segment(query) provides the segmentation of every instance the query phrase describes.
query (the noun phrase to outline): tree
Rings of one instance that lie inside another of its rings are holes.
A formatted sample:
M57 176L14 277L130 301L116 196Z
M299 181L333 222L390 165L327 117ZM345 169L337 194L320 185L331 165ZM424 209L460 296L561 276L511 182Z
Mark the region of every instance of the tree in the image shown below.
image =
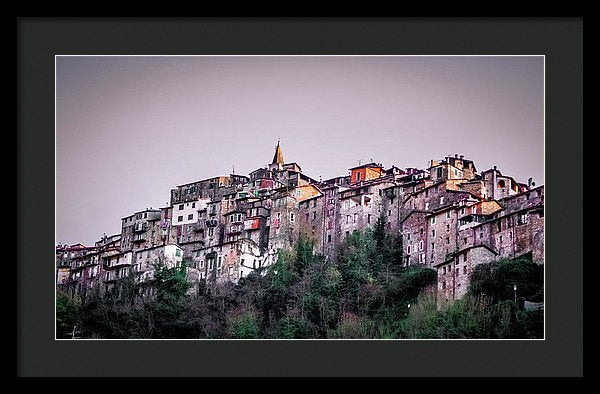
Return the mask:
M226 318L230 336L237 339L249 339L258 338L259 330L256 314L253 310L242 310L240 311L233 311L231 315Z
M539 301L543 300L543 266L533 263L530 259L524 258L517 258L515 259L503 259L487 264L483 264L476 266L473 272L469 288L469 292L476 296L480 296L484 295L489 297L492 303L496 303L503 300L514 300L514 285L517 286L518 294L518 298L534 301Z
M78 297L72 297L68 294L63 292L58 292L56 296L56 334L57 338L71 338L76 325L80 325L80 310L81 302Z
M154 266L154 284L156 291L156 298L149 306L149 311L152 315L152 336L162 338L179 338L182 333L181 327L178 323L185 307L185 296L191 285L187 280L187 268L185 260L179 267L167 267L160 259Z

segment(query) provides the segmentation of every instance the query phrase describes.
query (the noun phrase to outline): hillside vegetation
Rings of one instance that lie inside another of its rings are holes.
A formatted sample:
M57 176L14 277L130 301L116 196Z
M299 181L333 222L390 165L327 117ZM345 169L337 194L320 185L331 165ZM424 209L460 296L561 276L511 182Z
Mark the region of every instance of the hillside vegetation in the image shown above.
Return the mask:
M57 338L70 338L75 324L84 338L316 338L543 338L543 311L527 311L522 308L524 300L543 301L543 268L526 259L506 260L478 266L474 271L468 295L443 309L439 309L435 297L437 275L434 270L420 266L402 267L402 240L385 231L384 221L379 219L373 229L352 234L343 242L334 261L327 261L325 257L314 253L312 243L303 237L296 241L293 250L281 250L276 261L264 275L253 274L234 284L217 285L208 290L203 284L195 297L185 296L188 289L185 264L179 268L167 269L159 264L156 268L156 297L152 300L140 299L133 277L124 279L122 294L89 295L83 299L74 299L63 294L57 296ZM515 282L519 289L519 296L515 305L513 290Z

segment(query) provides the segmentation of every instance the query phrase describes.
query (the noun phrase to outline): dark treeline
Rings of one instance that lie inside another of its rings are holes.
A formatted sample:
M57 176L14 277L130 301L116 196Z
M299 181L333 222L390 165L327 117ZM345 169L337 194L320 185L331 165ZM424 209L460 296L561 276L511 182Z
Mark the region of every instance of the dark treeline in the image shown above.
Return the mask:
M124 279L120 293L88 294L83 300L59 293L57 297L57 338L71 338L74 325L84 338L430 338L543 338L543 311L526 311L523 307L524 300L543 301L543 269L526 259L500 261L478 266L474 272L468 295L445 308L439 310L435 297L437 275L435 270L419 266L402 267L402 239L386 233L383 219L379 219L373 229L352 234L341 244L335 261L327 261L325 257L314 253L311 242L303 237L298 240L293 250L280 252L277 260L264 275L252 274L235 284L214 285L209 291L202 284L196 296L185 296L189 288L185 266L169 269L157 264L155 275L156 297L151 300L140 298L133 276ZM520 290L516 305L513 298L513 286L516 282Z

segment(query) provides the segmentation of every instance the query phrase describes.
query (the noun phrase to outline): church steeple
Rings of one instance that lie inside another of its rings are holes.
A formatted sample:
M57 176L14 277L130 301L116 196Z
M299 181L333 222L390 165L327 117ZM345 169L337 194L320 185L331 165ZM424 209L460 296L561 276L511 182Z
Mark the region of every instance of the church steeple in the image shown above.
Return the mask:
M283 166L284 162L284 161L281 148L280 146L280 142L278 139L278 143L277 145L272 163L272 164L276 164L279 166Z

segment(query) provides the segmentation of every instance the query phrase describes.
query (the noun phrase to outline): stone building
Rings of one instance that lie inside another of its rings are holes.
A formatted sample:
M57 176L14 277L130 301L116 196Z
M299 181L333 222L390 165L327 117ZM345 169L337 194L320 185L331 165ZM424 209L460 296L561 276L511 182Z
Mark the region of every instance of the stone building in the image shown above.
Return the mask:
M400 168L393 165L386 170L380 163L372 162L347 169L349 174L318 181L303 173L298 162L285 162L279 141L271 162L245 176L233 174L215 177L177 186L170 191L170 205L159 209L145 209L121 219L121 234L103 238L92 247L58 245L56 251L56 288L82 295L96 286L102 292L117 290L125 277L135 277L142 296L153 297L154 261L161 260L174 267L185 262L191 287L190 294L194 294L202 288L209 291L219 283L235 283L253 273L262 274L276 261L279 249L292 249L300 234L312 240L314 253L324 254L328 260L334 260L339 246L351 232L372 228L379 217L384 217L389 232L403 238L403 266L422 265L438 270L437 295L441 304L460 298L466 293L472 272L476 265L502 258L525 256L542 265L544 260L544 186L535 186L530 177L527 183L519 183L512 177L503 174L495 167L479 174L473 161L457 154L430 161L427 168Z

